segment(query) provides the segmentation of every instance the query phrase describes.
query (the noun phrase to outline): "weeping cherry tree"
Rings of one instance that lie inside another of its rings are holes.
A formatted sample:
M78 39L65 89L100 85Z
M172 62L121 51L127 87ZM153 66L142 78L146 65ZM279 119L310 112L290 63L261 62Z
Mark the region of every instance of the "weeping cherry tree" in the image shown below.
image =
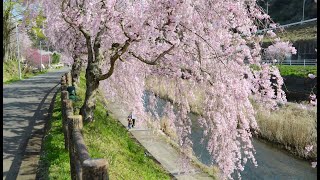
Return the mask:
M197 119L203 130L203 138L208 139L206 148L219 168L223 179L228 178L232 179L231 175L235 173L239 176L248 160L257 165L254 156L255 151L252 142L252 134L259 130L254 115L254 110L249 98L253 96L258 101L269 104L268 108L276 108L278 102L285 102L285 96L281 90L282 78L276 68L269 68L260 64L261 58L261 42L264 35L257 35L257 27L268 27L270 23L270 17L263 12L254 0L227 0L223 1L203 0L144 0L140 1L128 0L59 0L53 1L45 0L44 5L48 23L48 35L53 40L58 38L53 34L66 29L68 40L74 38L76 42L85 43L87 58L85 101L81 109L81 113L87 122L93 121L93 112L96 102L96 95L99 85L106 97L120 102L136 112L140 120L145 122L149 119L144 107L145 78L149 75L163 77L177 81L176 87L172 90L175 94L175 98L172 103L177 107L178 111L174 114L172 105L166 106L166 113L170 118L171 124L176 130L179 145L184 149L190 149L193 143L190 137L192 122L188 115L190 107L186 94L193 95L192 88L201 87L205 94L202 118ZM276 77L277 85L271 88L270 77L274 73ZM261 72L253 72L250 68L251 63L262 68ZM69 52L72 48L63 47L68 44L60 41L55 41ZM151 96L150 103L151 109L155 104L155 98ZM184 83L181 79L188 82L188 86Z

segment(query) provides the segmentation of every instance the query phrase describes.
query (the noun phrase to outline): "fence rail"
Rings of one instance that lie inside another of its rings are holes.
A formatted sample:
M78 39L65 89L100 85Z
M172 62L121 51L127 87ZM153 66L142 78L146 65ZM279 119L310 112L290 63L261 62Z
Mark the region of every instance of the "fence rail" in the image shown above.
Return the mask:
M288 59L290 60L285 60L281 62L276 62L275 64L274 60L262 60L262 62L269 64L274 64L291 65L295 65L312 66L316 66L317 64L317 59L306 59L294 60Z
M257 33L261 33L266 31L275 29L282 28L290 27L290 26L303 24L305 23L317 21L317 18L312 18L312 19L301 21L296 22L283 25L278 26L280 27L273 28L269 28L258 30Z
M81 131L83 127L82 116L73 114L73 110L72 101L68 99L69 95L67 90L67 86L70 86L72 80L70 72L61 77L61 94L62 112L63 130L65 146L65 149L69 151L70 162L71 176L71 180L108 180L109 178L107 169L108 165L106 159L94 159L90 158L89 154L82 135Z

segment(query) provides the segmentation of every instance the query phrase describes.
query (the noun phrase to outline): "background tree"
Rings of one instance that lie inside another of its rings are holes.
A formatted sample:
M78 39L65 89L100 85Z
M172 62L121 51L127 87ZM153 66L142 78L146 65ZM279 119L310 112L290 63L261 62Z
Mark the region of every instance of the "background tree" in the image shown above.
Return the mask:
M74 29L75 28L69 25L70 24L65 23L61 29L62 30L57 30L53 29L48 26L45 26L45 30L46 34L48 34L49 41L58 49L67 56L69 57L68 60L73 59L70 63L72 66L71 72L72 76L72 81L75 82L75 85L79 83L80 77L80 72L82 67L84 63L83 63L87 53L85 40L80 32ZM59 23L64 20L60 19L51 19L47 22L52 24L53 22L58 20ZM65 59L64 62L66 62Z
M29 47L31 41L33 48L39 48L40 41L44 41L46 38L41 29L43 25L45 18L42 14L41 10L38 3L31 0L6 0L2 2L4 6L3 13L3 35L4 39L3 48L3 56L4 60L7 60L9 54L17 54L17 39L16 35L19 34L19 44L24 50ZM47 49L48 44L41 46ZM16 27L18 27L18 32L16 31Z
M17 24L21 24L21 22L19 22L19 15L20 17L22 13L21 6L18 1L8 0L4 0L6 1L3 1L3 38L4 36L3 43L3 59L5 60L7 59L7 55L9 52L9 47L12 42L16 40L11 38L16 32L14 31L16 27Z

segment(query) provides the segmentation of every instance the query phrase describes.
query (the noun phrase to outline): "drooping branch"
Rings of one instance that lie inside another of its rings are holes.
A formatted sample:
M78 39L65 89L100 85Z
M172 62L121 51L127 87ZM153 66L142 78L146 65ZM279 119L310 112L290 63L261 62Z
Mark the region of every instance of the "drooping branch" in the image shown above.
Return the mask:
M85 31L81 25L77 26L76 23L73 22L69 19L67 17L65 13L65 6L66 0L63 0L61 6L61 8L62 16L66 23L67 22L70 26L75 27L77 27L80 31L85 37L86 39L90 38L91 40L89 32L86 31L86 29Z
M109 71L105 74L101 75L98 79L99 81L104 80L110 77L113 73L116 61L121 58L121 57L127 50L129 46L132 41L131 39L127 39L125 43L120 49L120 50L116 52L112 57L111 55L110 61L111 67L110 65Z
M192 30L180 23L181 26L189 31L193 33L198 37L204 41L212 50L212 51L216 57L215 58L219 60L221 63L225 65L225 64L221 59L220 60L221 56L218 56L215 50L207 40L196 32L193 32Z
M139 55L134 54L136 53L130 52L128 53L130 54L134 57L142 62L147 64L150 65L157 65L159 60L167 54L171 52L170 51L174 49L175 46L173 44L170 48L158 55L159 56L154 59L155 60L150 61L146 60L142 57Z
M200 65L201 67L201 57L202 59L200 47L198 42L196 40L195 44L197 48L198 57Z
M71 25L74 26L75 26L75 22L74 24L71 20L67 19L67 17L65 15L65 6L66 0L63 0L61 4L61 10L62 14L61 12L62 16L62 17L65 21L66 22Z
M101 39L101 37L105 31L108 27L106 25L107 20L102 21L102 19L99 24L100 24L98 33L97 34L94 41L94 49L97 49L98 47L96 46L99 46L100 49ZM104 2L102 1L101 0L102 6L101 4L101 9L106 8L106 6ZM98 54L96 54L97 53L96 50L95 51L95 55L97 58Z

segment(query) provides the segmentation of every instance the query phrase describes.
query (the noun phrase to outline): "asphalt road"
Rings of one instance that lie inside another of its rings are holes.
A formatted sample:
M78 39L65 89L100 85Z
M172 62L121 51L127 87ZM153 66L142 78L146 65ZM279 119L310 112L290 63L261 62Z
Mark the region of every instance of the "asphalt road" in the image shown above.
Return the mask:
M67 72L68 68L64 68L40 75L24 80L7 85L4 85L3 90L3 179L11 180L20 179L35 179L36 171L40 154L41 142L44 132L44 126L45 122L48 118L48 112L52 99L59 88L60 79L63 73Z

